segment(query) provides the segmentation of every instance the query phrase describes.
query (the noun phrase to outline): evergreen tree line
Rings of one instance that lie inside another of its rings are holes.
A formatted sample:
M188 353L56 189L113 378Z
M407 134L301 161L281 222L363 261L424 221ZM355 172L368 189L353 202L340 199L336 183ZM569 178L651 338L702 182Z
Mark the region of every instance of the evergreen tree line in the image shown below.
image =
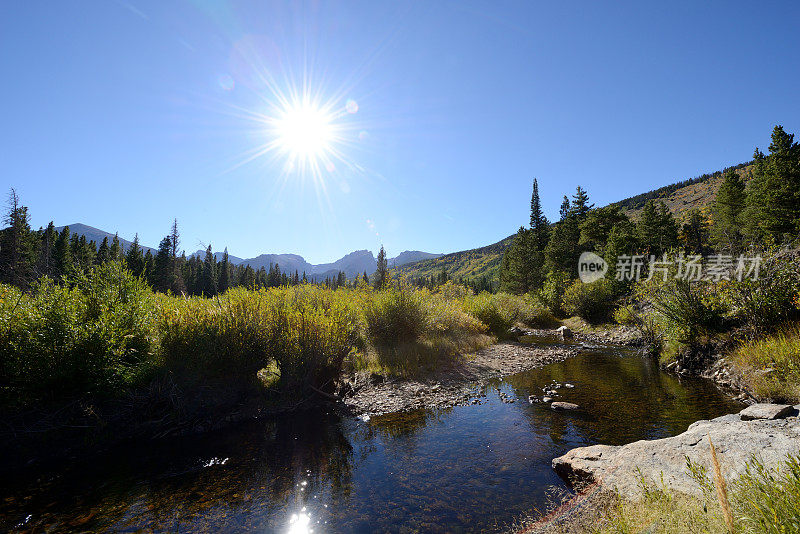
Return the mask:
M382 246L378 258L378 268L371 281L366 272L350 281L344 272L321 279L310 277L305 273L282 271L277 263L257 270L248 265L235 265L231 263L226 248L221 259L217 260L209 244L204 256L194 255L188 257L180 248L180 236L177 220L173 222L170 232L162 239L156 252L140 247L138 233L126 251L117 235L98 244L82 235L71 233L68 226L58 231L52 222L36 231L31 229L28 208L21 205L17 192L12 188L9 195L9 205L4 221L6 228L0 231L0 281L25 289L35 280L46 276L58 282L63 282L98 265L112 261L122 262L135 276L145 279L154 290L178 294L215 296L232 287L264 288L314 283L334 288L359 284L371 284L378 288L385 288L390 278L385 251Z
M585 251L595 252L609 263L612 277L618 256L639 254L660 257L667 251L681 249L688 254L707 254L714 251L733 255L754 246L759 247L794 242L800 234L800 145L779 125L773 131L768 156L756 148L749 181L745 182L736 167L727 169L710 211L693 209L679 222L663 202L651 198L645 201L639 220L633 222L616 204L596 209L585 190L579 186L571 198L564 195L557 222L551 224L543 214L537 180L533 182L530 224L519 229L512 244L505 252L501 263L500 290L519 294L538 291L549 278L576 277L579 255Z
M458 277L456 278L451 277L443 265L441 269L437 274L426 276L412 277L409 282L418 287L434 290L440 286L450 282L470 288L474 293L479 293L484 291L493 292L497 289L490 278L485 275L479 277L469 278Z

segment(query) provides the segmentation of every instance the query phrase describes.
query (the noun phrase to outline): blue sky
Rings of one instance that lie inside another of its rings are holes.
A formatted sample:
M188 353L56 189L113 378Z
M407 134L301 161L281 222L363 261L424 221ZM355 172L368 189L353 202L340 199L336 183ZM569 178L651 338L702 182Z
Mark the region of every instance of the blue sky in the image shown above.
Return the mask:
M755 146L766 148L772 127L779 123L792 132L800 132L800 44L797 39L800 5L795 2L669 2L404 2L364 1L299 3L122 0L57 2L31 1L0 4L0 117L0 187L16 187L36 226L82 222L155 246L177 216L187 252L208 244L246 258L264 252L297 252L313 262L330 261L356 249L386 247L391 256L407 249L448 252L494 243L527 222L531 181L536 176L548 217L555 218L562 196L581 184L600 205L751 158ZM285 93L304 85L336 111L351 100L359 104L357 113L338 113L333 124L340 129L335 167L316 176L286 170L286 159L273 151L247 162L245 157L275 137L260 118L272 115L276 93Z

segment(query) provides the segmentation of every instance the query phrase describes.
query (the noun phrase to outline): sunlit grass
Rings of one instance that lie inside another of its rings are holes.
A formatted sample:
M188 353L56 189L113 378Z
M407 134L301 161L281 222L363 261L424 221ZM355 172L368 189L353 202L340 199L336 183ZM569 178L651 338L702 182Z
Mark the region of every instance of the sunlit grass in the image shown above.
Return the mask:
M794 324L771 336L746 343L735 350L729 358L738 374L745 380L750 389L760 397L782 402L800 403L800 325Z

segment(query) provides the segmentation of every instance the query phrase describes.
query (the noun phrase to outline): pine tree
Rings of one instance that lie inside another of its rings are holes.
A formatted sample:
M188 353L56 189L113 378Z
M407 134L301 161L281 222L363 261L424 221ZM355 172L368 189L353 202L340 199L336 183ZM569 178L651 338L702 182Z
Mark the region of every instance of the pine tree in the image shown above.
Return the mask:
M607 241L613 227L617 224L629 218L616 207L614 205L590 210L583 221L580 224L580 235L579 244L582 249L594 251L602 256L604 253L603 249Z
M377 258L377 268L374 277L375 277L374 286L377 289L384 289L388 283L388 266L386 254L384 247L382 245Z
M120 240L118 234L115 234L109 247L109 259L112 261L120 261L123 257L123 251Z
M177 259L177 255L179 247L180 241L180 236L178 228L177 218L175 218L173 223L169 237L171 246L170 252L173 259Z
M571 207L569 198L565 195L562 202L559 212L560 218L562 221L568 217L571 211Z
M142 254L142 250L139 244L138 232L128 250L125 258L125 262L128 268L134 275L138 277L144 274L145 259Z
M55 243L58 238L58 234L55 229L53 222L51 221L41 235L39 247L39 256L36 269L38 276L47 276L54 279L56 278L55 253Z
M54 253L55 273L57 278L62 280L73 272L73 261L70 244L71 242L70 230L68 226L65 226L60 233L56 240Z
M213 254L211 245L209 245L206 250L203 266L202 283L202 291L205 296L210 297L217 294L216 260Z
M512 243L506 250L501 261L500 277L501 281L501 291L517 294L523 294L530 290L529 278L531 273L530 256L530 242L532 238L531 231L527 230L523 227L520 227Z
M166 292L170 290L172 286L174 272L173 268L174 262L172 261L171 252L172 249L170 237L166 236L160 242L154 261L153 284L154 288L159 291Z
M108 238L104 237L98 250L95 258L95 262L97 265L101 265L106 262L109 261L110 257L109 251Z
M148 280L152 287L154 283L155 262L154 258L149 247L144 256L143 265L141 276L146 280Z
M749 237L753 240L768 238L775 242L796 238L800 230L800 145L794 142L794 135L786 133L780 125L774 128L769 148L770 154L765 157L757 148L754 158L752 177L748 184L746 202L747 206L745 219Z
M223 253L222 260L219 265L218 282L218 289L220 293L224 293L230 286L230 265L228 251L226 246Z
M589 197L586 191L579 186L578 186L575 194L572 199L571 206L568 211L568 214L576 216L579 220L583 220L594 205L589 203Z
M543 251L547 243L549 232L549 223L542 209L541 204L538 187L538 181L534 178L531 203L530 228L533 234L532 239L532 245L534 250Z
M15 189L11 187L8 199L8 210L3 221L7 226L0 236L0 281L24 288L33 280L34 270L36 260L35 237L31 231L27 207L22 206Z
M678 226L671 213L663 202L656 203L651 199L646 202L637 226L638 238L645 254L659 256L678 243Z
M698 209L692 209L689 213L681 229L679 238L687 252L698 254L702 254L706 251L709 241L708 224L705 218Z
M603 257L609 266L606 277L612 280L616 274L616 265L621 256L631 256L635 254L639 251L640 247L637 228L627 217L625 219L618 222L613 226L603 247L604 252Z
M544 250L545 266L546 272L564 272L577 276L577 265L580 252L579 247L580 233L580 229L578 217L571 214L554 226L548 245Z
M720 249L734 249L741 246L743 237L742 231L743 219L743 213L745 206L745 186L738 173L733 170L729 170L724 173L723 181L718 191L714 202L713 217L713 223L711 227L711 240Z

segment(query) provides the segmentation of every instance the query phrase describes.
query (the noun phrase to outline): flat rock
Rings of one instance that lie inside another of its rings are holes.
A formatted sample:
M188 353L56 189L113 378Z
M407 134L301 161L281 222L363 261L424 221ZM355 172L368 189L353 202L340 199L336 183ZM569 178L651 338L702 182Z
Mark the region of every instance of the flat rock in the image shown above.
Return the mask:
M558 401L550 403L551 408L555 410L573 411L579 409L579 405L573 403Z
M748 461L755 455L770 469L781 466L789 453L796 454L800 448L800 423L797 418L743 420L738 413L706 421L699 421L693 424L682 434L664 439L639 441L621 446L598 445L577 448L552 461L553 469L571 485L599 483L609 489L616 489L626 497L635 498L641 495L640 477L652 484L660 485L662 480L667 487L679 492L696 495L701 494L700 486L688 475L686 457L712 471L709 442L709 434L715 446L724 476L729 480L736 480Z
M758 404L754 404L741 411L740 414L742 420L746 420L767 419L765 420L780 419L786 417L794 411L794 407L790 405L760 403Z

